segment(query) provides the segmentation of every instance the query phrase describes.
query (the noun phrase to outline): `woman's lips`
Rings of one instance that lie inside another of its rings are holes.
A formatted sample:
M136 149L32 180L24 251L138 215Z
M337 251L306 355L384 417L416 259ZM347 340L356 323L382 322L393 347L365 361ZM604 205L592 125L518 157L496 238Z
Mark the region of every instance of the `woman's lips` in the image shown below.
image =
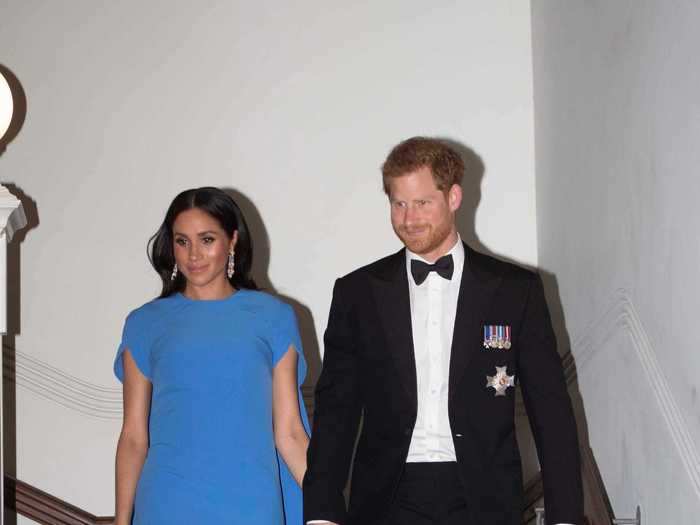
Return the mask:
M201 266L188 266L188 271L191 273L200 273L204 271L207 267L209 265L205 265Z

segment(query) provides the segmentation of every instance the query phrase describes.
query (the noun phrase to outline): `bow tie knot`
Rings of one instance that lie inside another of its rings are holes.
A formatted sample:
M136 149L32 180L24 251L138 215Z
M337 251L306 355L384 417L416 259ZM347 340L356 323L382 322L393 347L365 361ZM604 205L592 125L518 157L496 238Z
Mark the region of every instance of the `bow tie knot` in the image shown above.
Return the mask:
M438 259L433 265L416 259L411 259L411 272L416 285L421 285L427 278L430 272L433 271L437 272L440 276L448 280L451 280L454 269L454 265L452 255L448 254Z

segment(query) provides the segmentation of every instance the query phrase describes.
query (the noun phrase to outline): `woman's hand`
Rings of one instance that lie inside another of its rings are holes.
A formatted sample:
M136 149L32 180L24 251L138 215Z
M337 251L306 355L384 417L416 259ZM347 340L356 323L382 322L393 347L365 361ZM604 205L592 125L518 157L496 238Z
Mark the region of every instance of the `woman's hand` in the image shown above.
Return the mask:
M298 357L297 352L293 345L290 345L286 353L278 362L273 370L273 422L276 447L300 487L306 470L306 453L308 446L309 438L303 425L299 409L297 377L297 365Z

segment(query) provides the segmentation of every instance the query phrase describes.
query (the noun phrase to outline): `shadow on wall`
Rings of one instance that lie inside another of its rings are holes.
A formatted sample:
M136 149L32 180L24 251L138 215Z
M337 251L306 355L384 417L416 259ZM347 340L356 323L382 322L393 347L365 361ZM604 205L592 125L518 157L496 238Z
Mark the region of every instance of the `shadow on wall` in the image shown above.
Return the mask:
M12 242L7 245L7 333L2 338L3 394L3 415L2 428L4 444L2 461L4 473L16 478L17 465L16 418L15 346L17 335L21 334L21 256L20 247L28 232L39 226L39 217L35 202L13 183L1 181L11 194L21 202L27 219L27 225L15 234ZM0 64L0 72L7 81L13 97L13 113L7 132L0 140L0 162L9 145L19 134L25 122L27 110L27 100L23 87L14 73L4 65ZM14 494L6 491L3 513L3 524L14 525L18 522L14 509Z
M463 198L461 206L457 213L456 220L456 226L464 242L477 251L507 262L536 271L536 267L494 252L480 241L475 228L477 209L481 199L481 189L482 181L486 171L482 158L469 147L450 138L437 137L460 154L464 163L465 170L462 182Z
M464 165L464 175L461 186L463 193L462 204L457 214L456 221L457 228L464 242L477 251L493 255L480 241L475 229L476 211L481 199L481 186L485 171L485 166L480 156L467 146L452 139L441 137L436 137L456 151L462 158Z
M292 306L296 314L308 369L305 385L314 385L320 372L321 362L317 336L312 312L307 306L295 298L278 293L268 274L271 254L271 247L268 234L263 220L256 206L247 196L232 188L222 188L239 206L247 222L250 231L253 247L253 260L251 273L258 286L266 291L274 294Z
M476 212L481 199L481 184L486 171L484 163L480 156L469 147L451 138L437 137L457 151L463 159L465 171L462 183L463 201L456 219L457 228L463 240L475 250L504 261L538 272L542 279L553 327L557 339L559 355L566 356L567 374L569 381L569 390L577 422L581 449L587 451L590 447L587 423L581 394L576 381L575 363L571 354L571 344L556 278L552 273L542 270L493 252L479 240L475 227ZM526 475L535 474L539 468L534 442L528 420L525 415L521 399L518 411L521 417L516 418L516 426L523 462L523 470ZM513 221L519 220L514 216Z
M599 516L602 510L607 513L609 510L598 508L600 504L596 500L602 497L606 500L608 495L592 493L601 489L602 481L599 486L594 486L590 475L587 470L595 467L595 455L591 448L584 401L577 380L576 363L572 353L571 339L566 324L566 319L560 296L557 278L553 273L543 270L538 270L543 282L546 300L548 305L553 328L556 337L558 350L568 365L565 370L574 413L576 418L580 449L583 451L582 456L584 471L584 503L586 516ZM591 458L593 465L585 465L586 454ZM607 503L606 507L610 508L611 504Z

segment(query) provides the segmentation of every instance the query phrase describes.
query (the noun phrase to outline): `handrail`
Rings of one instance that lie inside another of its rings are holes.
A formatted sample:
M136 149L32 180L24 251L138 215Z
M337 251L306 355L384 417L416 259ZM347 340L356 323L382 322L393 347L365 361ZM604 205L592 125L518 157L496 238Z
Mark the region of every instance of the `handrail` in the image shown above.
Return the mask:
M10 509L42 525L107 525L113 523L114 518L96 516L32 486L6 474L4 477L6 494L5 505Z
M613 525L641 525L641 509L639 505L636 508L636 513L634 518L619 518L621 519L613 518L611 522ZM535 510L535 518L536 520L535 525L545 525L545 509L542 507L536 507Z
M585 518L588 525L613 525L614 515L610 501L592 451L589 446L585 445L581 447L581 461L584 498L584 505ZM541 506L544 495L544 490L541 473L537 473L525 486L525 507L523 513L523 525L535 524L538 517L538 511ZM576 368L573 356L569 350L561 358L567 385L572 385L576 380Z
M536 517L537 506L542 500L544 495L544 491L541 473L538 472L533 478L526 483L524 487L524 500L525 504L522 515L522 523L525 525L530 523L537 518Z
M581 451L582 475L584 498L584 516L586 525L615 525L625 523L616 521L601 477L590 447ZM544 525L545 521L545 510L542 505L544 494L541 471L526 485L525 494L526 503L522 524Z

